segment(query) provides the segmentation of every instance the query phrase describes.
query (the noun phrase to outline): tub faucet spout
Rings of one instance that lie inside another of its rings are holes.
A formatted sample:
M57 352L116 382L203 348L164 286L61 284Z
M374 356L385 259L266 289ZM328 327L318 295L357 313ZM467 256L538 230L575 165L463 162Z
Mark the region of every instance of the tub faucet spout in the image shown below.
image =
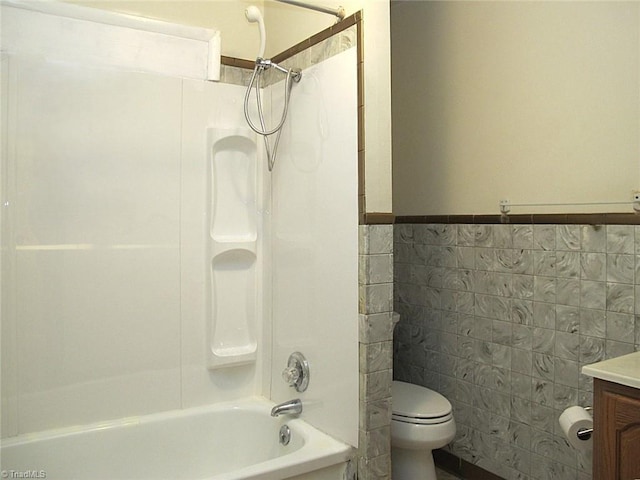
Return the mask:
M271 416L274 417L287 414L292 415L299 415L302 411L302 403L300 399L293 399L274 406L271 411Z

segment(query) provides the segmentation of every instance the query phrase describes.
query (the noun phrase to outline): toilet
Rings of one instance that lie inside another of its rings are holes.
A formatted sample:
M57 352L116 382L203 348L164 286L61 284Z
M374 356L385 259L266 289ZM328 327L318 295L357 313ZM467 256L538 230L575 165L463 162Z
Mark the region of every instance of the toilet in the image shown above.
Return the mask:
M436 480L436 476L432 450L443 447L454 438L456 431L455 423L450 402L442 395L425 387L398 381L393 381L392 386L391 452L392 460L392 480Z

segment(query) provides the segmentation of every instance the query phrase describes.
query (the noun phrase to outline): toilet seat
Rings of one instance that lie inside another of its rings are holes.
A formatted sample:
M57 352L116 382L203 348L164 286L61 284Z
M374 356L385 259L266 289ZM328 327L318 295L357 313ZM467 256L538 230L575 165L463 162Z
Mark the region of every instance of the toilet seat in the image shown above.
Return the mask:
M398 381L392 382L392 420L404 423L423 425L427 425L440 424L448 421L453 418L451 404L445 397L438 393L425 387L420 386Z

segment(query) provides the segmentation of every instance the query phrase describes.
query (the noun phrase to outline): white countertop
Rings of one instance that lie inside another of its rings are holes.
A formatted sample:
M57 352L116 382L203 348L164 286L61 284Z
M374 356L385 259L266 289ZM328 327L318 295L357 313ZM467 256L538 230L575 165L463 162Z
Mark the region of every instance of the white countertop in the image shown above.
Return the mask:
M636 388L640 388L640 351L589 365L582 366L582 373L589 376L600 379Z

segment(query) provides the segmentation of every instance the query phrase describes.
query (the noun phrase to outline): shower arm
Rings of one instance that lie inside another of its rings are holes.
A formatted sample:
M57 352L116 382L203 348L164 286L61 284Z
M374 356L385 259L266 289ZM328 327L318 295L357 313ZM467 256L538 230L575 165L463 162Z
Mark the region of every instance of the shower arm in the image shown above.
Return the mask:
M332 15L337 17L337 21L342 21L345 17L345 10L341 5L336 9L315 5L295 0L276 0L276 1L297 6Z
M259 56L256 60L255 64L259 67L263 69L274 68L279 71L285 74L289 74L289 70L268 59L264 59ZM301 78L301 69L291 69L291 75L294 81L299 82Z

